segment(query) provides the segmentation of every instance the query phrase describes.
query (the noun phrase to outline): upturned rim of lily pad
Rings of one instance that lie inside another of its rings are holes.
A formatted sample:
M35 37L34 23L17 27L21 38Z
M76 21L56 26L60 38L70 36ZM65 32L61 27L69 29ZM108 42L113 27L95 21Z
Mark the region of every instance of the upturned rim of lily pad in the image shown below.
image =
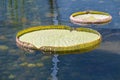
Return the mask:
M108 13L104 12L91 10L86 10L88 11L84 11L76 12L72 14L71 14L70 18L71 22L72 22L79 25L80 23L81 25L84 24L82 25L86 24L84 25L91 24L104 24L108 23L112 20L112 16ZM73 18L76 16L81 15L85 15L86 14L91 14L104 15L109 16L107 18L103 19L99 19L95 21L91 21L93 20L90 21L86 21L88 20L85 21L85 20L78 19L80 20Z
M74 45L74 46L63 47L59 47L58 45L58 47L48 46L43 46L39 48L35 47L33 44L25 42L19 40L19 37L27 33L34 32L32 31L44 30L55 29L70 30L70 31L74 29L73 28L68 26L60 25L49 25L47 26L40 26L32 27L19 31L16 36L16 42L18 46L19 47L25 50L29 51L29 50L33 51L37 51L35 50L40 51L45 53L58 54L64 54L75 53L79 53L77 52L81 53L90 51L97 47L101 42L102 38L100 33L98 31L88 28L76 28L73 30L80 31L81 31L93 33L99 36L99 38L93 41L87 43Z

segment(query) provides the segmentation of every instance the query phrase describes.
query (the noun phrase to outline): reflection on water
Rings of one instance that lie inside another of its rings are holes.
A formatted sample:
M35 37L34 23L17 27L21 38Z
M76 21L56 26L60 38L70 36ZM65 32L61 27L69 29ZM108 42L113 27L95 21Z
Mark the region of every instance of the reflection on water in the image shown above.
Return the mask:
M119 17L120 18L119 12L120 12L119 4L120 0L107 0L102 1L94 0L56 0L58 13L57 11L57 14L58 24L63 24L68 25L74 27L80 27L69 22L69 16L74 12L86 10L93 10L104 11L110 13L113 17L112 23L101 26L96 27L95 29L99 31L102 35L103 37L103 41L100 47L95 50L90 52L86 52L85 54L75 54L63 55L59 55L59 60L60 60L59 64L56 63L58 68L59 68L57 74L56 72L52 78L51 74L55 71L50 69L54 67L52 60L53 56L49 55L46 55L36 52L33 54L29 54L29 52L26 52L20 49L16 46L15 39L16 33L21 30L27 27L31 27L32 26L54 24L53 18L55 17L53 4L51 1L53 0L1 0L0 3L0 80L51 80L55 78L59 80L119 80L120 78L120 53L119 49L120 45L120 29L119 31L120 25L119 27L120 23Z
M58 69L57 65L59 61L58 59L58 55L54 55L53 59L52 60L54 64L53 65L53 69L52 67L53 72L51 73L52 79L53 80L58 80L57 75L59 67Z
M4 8L3 9L4 11L3 16L2 14L4 21L5 19L6 24L9 24L7 25L12 24L18 24L18 21L20 23L25 22L25 16L24 7L25 3L24 5L24 0L19 0L21 1L17 0L3 0L2 3L3 1ZM20 5L19 6L19 4L20 4ZM23 21L23 19L24 19L24 20Z
M53 8L52 3L51 1L53 0L45 1L43 2L45 3L41 3L42 0L35 0L37 1L31 0L19 0L21 1L17 0L5 0L0 4L4 3L2 7L1 5L1 9L3 7L2 11L3 10L4 11L1 17L2 17L2 21L3 19L6 25L8 25L13 24L11 25L16 24L22 24L24 26L31 26L40 25L44 25L46 24L43 24L43 22L47 24L46 25L49 24L53 24L52 18L54 14L53 13Z

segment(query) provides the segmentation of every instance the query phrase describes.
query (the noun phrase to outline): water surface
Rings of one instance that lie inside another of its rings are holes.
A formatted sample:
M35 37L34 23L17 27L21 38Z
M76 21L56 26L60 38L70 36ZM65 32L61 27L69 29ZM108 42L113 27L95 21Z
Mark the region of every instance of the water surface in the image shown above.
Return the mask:
M120 80L120 49L120 4L120 0L106 0L108 1L102 0L2 0L0 3L0 80ZM57 56L53 55L45 55L39 52L36 52L32 54L21 49L17 47L15 41L16 33L21 30L29 27L43 25L53 25L60 24L67 25L73 27L81 27L70 22L69 17L73 12L81 11L85 11L83 10L95 10L107 12L112 15L113 19L112 19L111 23L105 25L101 25L94 27L89 26L89 27L99 31L101 33L102 37L102 42L100 46L96 49L90 52L87 52L83 54L77 54L61 55Z

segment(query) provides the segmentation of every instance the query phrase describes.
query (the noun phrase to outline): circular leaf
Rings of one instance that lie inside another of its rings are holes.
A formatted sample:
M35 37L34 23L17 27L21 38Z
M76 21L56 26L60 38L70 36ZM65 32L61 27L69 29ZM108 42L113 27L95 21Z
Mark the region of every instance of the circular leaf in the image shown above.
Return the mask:
M101 35L96 31L92 29L86 28L78 28L74 29L70 27L61 25L52 25L50 26L41 26L33 27L23 30L19 32L18 33L16 37L16 39L17 45L22 47L23 48L31 50L38 50L46 52L60 53L65 52L74 52L78 51L82 52L89 50L90 50L96 46L101 42Z
M96 11L85 11L81 12L77 12L73 13L70 17L71 22L75 23L76 24L82 25L93 24L104 24L110 22L112 20L112 16L109 14L104 12Z

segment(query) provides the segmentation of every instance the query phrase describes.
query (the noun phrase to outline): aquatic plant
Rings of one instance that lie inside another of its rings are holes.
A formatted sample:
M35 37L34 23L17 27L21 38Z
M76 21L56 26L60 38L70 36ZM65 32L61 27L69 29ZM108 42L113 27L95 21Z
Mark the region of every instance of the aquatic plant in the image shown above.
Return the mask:
M93 11L91 10L89 11L77 12L73 13L70 17L71 22L76 23L74 24L82 25L95 24L104 24L110 22L112 20L112 16L110 14L103 12L97 11Z
M60 25L50 25L48 26L40 26L28 28L18 32L18 35L17 33L16 39L17 45L24 49L29 50L39 50L44 52L57 53L63 53L61 54L65 53L72 52L70 53L78 51L81 52L88 51L96 47L101 41L101 37L100 33L95 30L88 28L76 28L74 29L68 26Z

